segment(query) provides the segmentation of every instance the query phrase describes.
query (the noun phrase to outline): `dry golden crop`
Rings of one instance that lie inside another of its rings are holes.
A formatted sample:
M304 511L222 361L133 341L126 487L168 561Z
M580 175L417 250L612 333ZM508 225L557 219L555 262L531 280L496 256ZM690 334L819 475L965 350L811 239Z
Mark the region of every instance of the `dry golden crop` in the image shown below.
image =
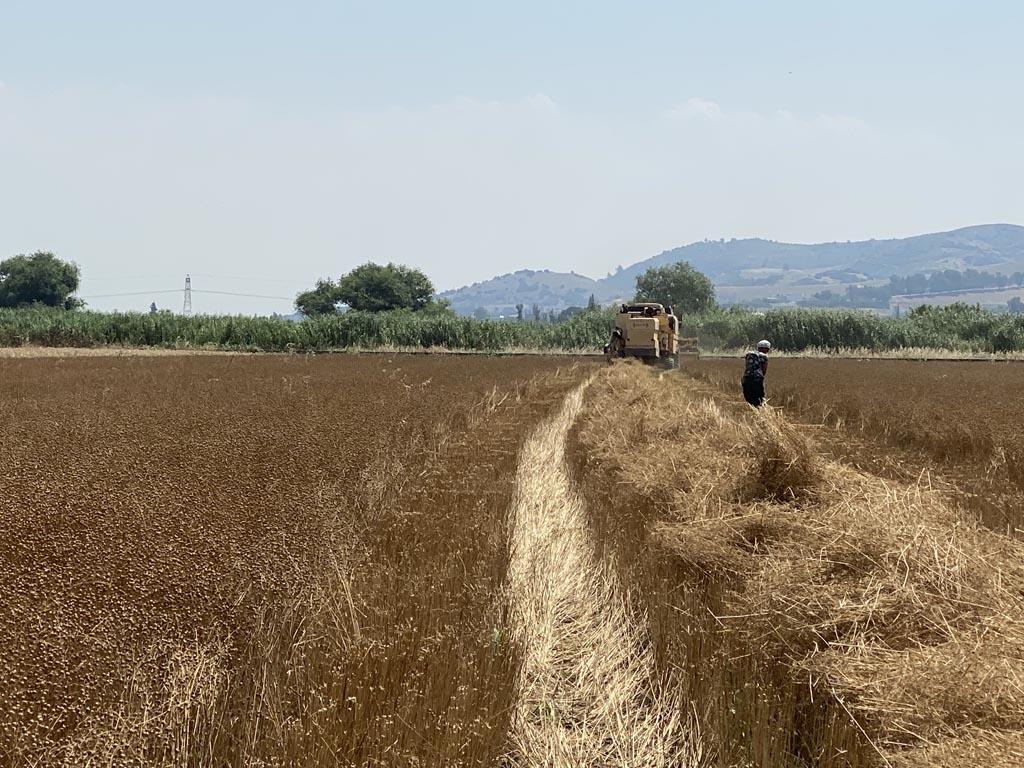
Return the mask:
M1024 544L980 526L956 504L959 475L940 484L918 477L915 454L938 470L992 461L988 442L964 443L958 456L928 453L927 432L880 435L894 417L878 406L856 430L809 424L813 399L792 422L781 409L751 410L735 396L735 361L691 369L692 374L721 379L729 388L627 362L598 367L565 359L391 355L11 358L0 360L0 606L0 764L100 766L643 766L763 766L767 768L1012 764L1024 731ZM790 361L776 361L769 384L778 399ZM790 381L796 394L814 390L807 370ZM912 410L908 424L930 423Z
M1024 731L1024 549L1018 541L980 526L952 503L947 490L875 476L824 456L805 426L786 421L779 409L753 410L716 387L684 375L656 377L650 370L626 364L613 366L593 385L571 450L583 494L608 559L616 563L641 612L648 616L654 657L662 675L679 686L700 721L704 746L716 766L908 766L1013 765Z
M1024 428L1019 394L1024 388L1024 366L1018 362L812 359L808 358L778 358L771 361L766 387L770 403L785 407L805 420L841 427L838 435L822 435L822 442L843 459L876 471L893 471L908 478L929 469L939 482L954 482L961 503L977 512L988 526L1015 535L1024 535L1024 446L1019 438ZM722 359L703 359L687 363L687 373L715 383L727 393L738 392L742 361Z
M451 358L373 355L353 357L258 356L9 359L0 361L0 475L4 487L0 503L0 762L6 765L493 765L504 751L519 650L506 637L502 593L507 557L504 525L522 432L556 405L580 374L558 359Z

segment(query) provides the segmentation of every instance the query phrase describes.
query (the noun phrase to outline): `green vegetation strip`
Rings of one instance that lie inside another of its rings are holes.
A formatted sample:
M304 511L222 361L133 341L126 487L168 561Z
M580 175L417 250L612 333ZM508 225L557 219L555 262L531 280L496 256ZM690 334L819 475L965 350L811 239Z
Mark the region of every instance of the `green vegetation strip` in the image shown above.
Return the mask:
M558 323L481 320L451 314L402 310L383 312L350 312L312 317L299 322L269 317L119 313L40 308L0 309L0 346L209 348L260 351L295 351L310 352L360 348L437 348L492 352L536 350L599 350L608 338L614 320L609 310L588 311ZM696 335L704 349L744 348L759 338L769 338L778 349L787 351L861 349L876 351L913 348L965 353L1004 353L1024 350L1024 316L993 313L965 305L919 308L903 318L883 317L858 312L791 309L760 313L743 310L718 310L681 317L684 335Z

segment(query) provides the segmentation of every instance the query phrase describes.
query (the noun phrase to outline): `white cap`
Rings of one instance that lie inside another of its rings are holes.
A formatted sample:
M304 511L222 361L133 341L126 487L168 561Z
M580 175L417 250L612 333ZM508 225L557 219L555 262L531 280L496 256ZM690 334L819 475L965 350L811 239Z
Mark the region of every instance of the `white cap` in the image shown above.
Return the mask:
M768 340L764 339L757 343L757 349L760 350L762 349L769 350L771 349L771 344Z

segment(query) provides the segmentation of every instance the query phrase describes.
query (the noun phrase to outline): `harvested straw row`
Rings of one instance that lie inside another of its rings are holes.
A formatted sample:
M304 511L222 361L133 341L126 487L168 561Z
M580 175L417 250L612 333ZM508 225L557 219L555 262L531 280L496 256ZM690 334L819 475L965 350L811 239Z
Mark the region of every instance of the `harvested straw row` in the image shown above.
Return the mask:
M566 767L573 766L698 766L700 758L698 746L690 735L681 703L655 684L651 676L651 658L644 640L644 624L629 612L615 573L597 558L584 505L571 486L565 460L566 437L582 405L582 387L569 395L561 412L536 430L522 448L509 524L510 536L509 582L515 638L524 650L513 727L514 765Z
M879 762L911 766L962 765L957 755L983 754L990 765L1018 764L1019 732L1024 721L1024 546L965 519L943 495L926 487L889 482L821 458L801 431L773 410L722 409L709 388L683 377L661 380L631 366L615 366L595 383L585 429L591 454L659 512L648 533L656 549L695 572L729 583L728 611L720 622L758 659L784 662L795 679L818 680L816 687L854 718Z

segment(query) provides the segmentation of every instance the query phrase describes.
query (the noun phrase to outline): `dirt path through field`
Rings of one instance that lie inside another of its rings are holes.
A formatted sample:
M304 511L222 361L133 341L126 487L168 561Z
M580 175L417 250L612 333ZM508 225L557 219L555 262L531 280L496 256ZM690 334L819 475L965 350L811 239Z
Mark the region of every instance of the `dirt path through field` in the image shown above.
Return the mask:
M615 573L597 557L584 503L571 484L565 456L568 434L582 407L585 384L570 393L559 413L536 429L521 451L510 522L511 556L509 573L514 627L524 653L512 738L516 754L512 763L525 766L650 766L695 764L694 748L681 718L681 704L657 689L652 680L653 663L645 641L646 628L631 614Z

